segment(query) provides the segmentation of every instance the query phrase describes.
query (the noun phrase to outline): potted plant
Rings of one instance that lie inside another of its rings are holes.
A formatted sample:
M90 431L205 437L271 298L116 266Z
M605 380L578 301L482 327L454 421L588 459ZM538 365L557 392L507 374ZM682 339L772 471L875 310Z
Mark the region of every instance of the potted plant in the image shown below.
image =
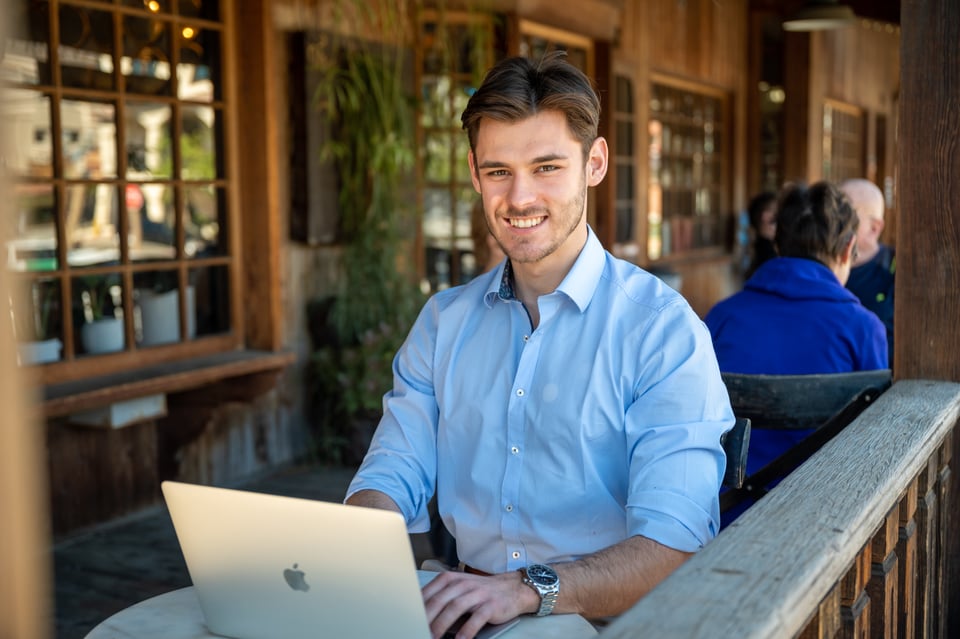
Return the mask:
M181 340L180 325L180 298L177 271L159 271L146 274L136 282L136 298L140 324L139 343L145 346L177 342ZM187 330L188 338L194 337L196 332L195 321L195 288L190 284L186 290L186 300Z
M337 295L315 302L308 310L315 348L310 372L321 456L335 462L355 462L365 451L381 411L381 397L392 385L391 362L423 301L409 257L416 225L410 189L415 156L414 105L407 82L410 52L399 42L377 43L348 38L329 41L319 71L321 75L316 102L335 133L320 151L335 164L338 171L341 253ZM403 4L379 2L375 12L358 3L360 11L348 13L358 19L372 15L400 29L409 23L408 16L397 13ZM369 29L345 28L344 33L367 33Z
M99 354L121 351L124 346L124 329L120 299L120 286L115 276L103 275L92 275L79 278L81 284L80 297L84 321L80 331L81 343L86 353Z
M29 284L30 300L20 305L21 311L30 308L32 313L19 312L14 307L11 311L15 320L14 328L18 341L18 353L20 364L24 365L48 363L60 360L62 345L56 326L53 325L58 315L55 309L59 306L59 286L54 282L47 280L39 280Z

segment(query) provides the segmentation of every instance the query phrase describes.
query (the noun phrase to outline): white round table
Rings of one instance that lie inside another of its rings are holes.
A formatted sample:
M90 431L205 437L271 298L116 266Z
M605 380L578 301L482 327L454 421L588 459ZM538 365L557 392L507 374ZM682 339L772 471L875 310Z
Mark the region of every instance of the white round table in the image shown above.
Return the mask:
M217 639L221 636L209 633L204 623L204 618L193 588L187 587L144 600L117 613L100 623L86 635L86 639ZM514 625L497 635L497 639L530 639L544 637L555 639L584 639L598 634L589 621L578 615L552 615L547 617L523 617Z

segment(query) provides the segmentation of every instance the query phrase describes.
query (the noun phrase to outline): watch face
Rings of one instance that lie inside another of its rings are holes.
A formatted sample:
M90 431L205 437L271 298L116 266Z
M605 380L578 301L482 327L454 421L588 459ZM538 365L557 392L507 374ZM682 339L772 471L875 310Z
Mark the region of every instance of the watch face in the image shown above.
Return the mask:
M558 581L558 575L553 569L548 566L538 564L534 564L527 567L526 571L529 579L534 583L545 586L551 586Z

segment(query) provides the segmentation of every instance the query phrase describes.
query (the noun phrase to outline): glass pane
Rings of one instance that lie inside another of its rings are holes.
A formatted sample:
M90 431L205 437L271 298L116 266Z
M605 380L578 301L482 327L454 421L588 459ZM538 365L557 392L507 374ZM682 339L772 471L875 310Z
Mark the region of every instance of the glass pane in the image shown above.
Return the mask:
M120 260L119 243L117 189L110 184L71 184L65 187L65 232L69 246L67 258L70 265L78 267L116 263Z
M634 188L633 181L634 173L632 164L616 164L616 182L617 200L632 200L634 196Z
M210 185L184 187L186 218L185 230L186 242L184 252L187 257L206 257L227 254L226 235L226 226L227 222L224 190Z
M126 81L127 92L151 95L169 95L171 74L170 55L171 50L169 30L169 25L156 19L127 16L123 22L123 56L121 69Z
M632 157L634 154L633 142L634 138L633 125L632 121L620 121L616 123L616 154L620 156L625 156Z
M6 12L5 18L9 29L9 37L0 42L0 79L6 82L29 84L50 84L49 51L48 47L49 37L49 5L45 2L32 2L25 0L5 3L4 8Z
M424 204L425 210L423 224L423 233L428 245L449 248L452 229L451 209L452 205L449 192L445 189L429 189L424 194Z
M216 0L179 0L179 13L185 16L196 17L214 21L219 20L219 2Z
M222 175L222 171L218 171L218 140L221 128L218 119L218 113L213 107L185 105L182 108L181 146L182 168L182 179L189 180L214 179Z
M54 187L49 184L20 183L13 186L16 217L10 239L7 243L6 259L8 268L19 271L41 271L54 270L58 268L56 249L56 208Z
M469 141L465 133L459 131L452 133L452 138L454 145L453 173L455 181L461 183L471 183L471 178L468 160L469 148Z
M61 292L59 279L41 279L13 288L14 294L10 301L15 333L18 344L18 354L21 365L39 364L56 361L61 358L62 342Z
M0 139L0 166L4 167L8 175L23 177L32 177L49 178L53 177L53 148L51 132L50 97L35 91L8 88L0 92L0 118L7 125Z
M181 323L180 314L181 296L178 273L172 270L138 273L134 274L134 334L137 345L144 346L181 342ZM187 339L195 337L196 333L195 289L191 284L186 291Z
M192 269L189 274L190 286L195 288L196 307L195 311L196 335L200 336L225 333L230 330L230 293L228 272L226 267L220 266Z
M122 306L122 288L120 275L111 273L73 278L72 282L74 323L79 354L101 354L123 350L125 341Z
M61 5L59 10L60 22L60 41L59 52L63 86L105 90L114 89L113 37L114 33L112 15L107 12L69 5Z
M130 260L137 261L167 260L176 258L176 211L174 186L153 183L137 184L127 184L125 198L129 229L129 242Z
M178 97L182 99L201 102L209 102L222 97L221 78L221 37L219 31L187 25L183 25L180 31L180 62L178 66Z
M448 119L449 109L449 101L450 79L445 77L436 78L423 80L421 90L421 124L425 127L441 126L440 124Z
M451 175L450 166L450 134L443 132L426 132L425 137L425 164L424 173L425 179L429 182L445 183L449 180Z
M616 242L630 242L634 240L633 223L633 209L632 205L616 206Z
M92 179L117 177L117 169L115 143L116 137L116 123L114 104L63 99L60 104L61 127L62 131L64 177L74 179Z
M172 178L172 106L163 104L144 102L129 102L126 107L126 120L125 124L127 168L126 178L134 180L146 180L152 178Z

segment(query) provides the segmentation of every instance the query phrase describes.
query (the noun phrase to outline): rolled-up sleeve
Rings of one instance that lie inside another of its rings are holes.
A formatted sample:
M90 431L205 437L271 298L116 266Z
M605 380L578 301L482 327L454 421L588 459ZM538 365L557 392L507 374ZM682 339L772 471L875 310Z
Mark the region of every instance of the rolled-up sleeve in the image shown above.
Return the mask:
M630 464L627 509L627 530L632 535L642 535L677 550L694 552L716 536L719 528L718 490L725 470L726 458L720 442L720 436L734 425L734 417L706 327L687 305L673 302L651 317L650 324L642 333L638 350L640 372L633 402L626 414L627 453Z

